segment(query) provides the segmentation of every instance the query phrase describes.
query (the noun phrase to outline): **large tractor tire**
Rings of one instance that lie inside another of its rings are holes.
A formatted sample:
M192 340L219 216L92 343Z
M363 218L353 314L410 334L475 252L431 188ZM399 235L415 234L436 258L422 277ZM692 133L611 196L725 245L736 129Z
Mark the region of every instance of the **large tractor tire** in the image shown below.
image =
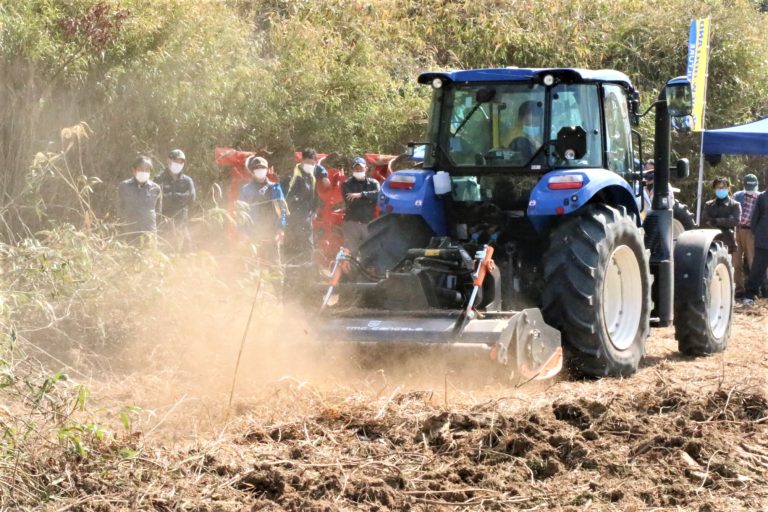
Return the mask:
M568 368L574 373L589 376L627 376L636 372L645 349L645 342L649 334L651 303L651 279L648 253L645 248L643 233L623 207L615 208L601 204L593 204L564 222L553 231L550 240L550 248L545 255L544 286L542 305L545 321L561 330Z
M703 270L703 288L700 293L692 293L676 297L674 313L674 323L679 351L684 354L695 356L711 354L724 351L727 345L730 335L733 313L734 287L732 263L727 249L722 242L716 241L709 246ZM688 264L682 256L678 259L676 251L676 266L682 275L700 275L701 271L694 273L694 269L689 270L683 267ZM683 283L678 283L676 278L676 295L684 292ZM690 264L700 264L703 262L694 260Z
M683 232L698 228L695 218L695 215L692 213L687 205L675 199L673 206L673 240L676 241Z

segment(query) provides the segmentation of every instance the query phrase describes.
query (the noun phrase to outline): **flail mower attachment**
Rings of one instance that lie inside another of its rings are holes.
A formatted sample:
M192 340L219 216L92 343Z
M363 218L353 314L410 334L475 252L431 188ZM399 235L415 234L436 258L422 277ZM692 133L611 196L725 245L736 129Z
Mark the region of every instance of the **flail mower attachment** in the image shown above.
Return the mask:
M325 307L334 289L338 284L341 266L347 257L342 250L337 257L335 271L323 304L324 308L320 331L321 338L328 342L345 342L368 346L399 348L413 347L440 348L453 352L466 351L482 355L506 367L512 384L518 386L531 381L551 378L561 370L563 362L560 331L545 323L539 308L525 309L521 311L506 311L484 312L472 309L475 293L463 309L394 310L361 308L348 308L337 312L331 307ZM488 247L486 252L477 254L477 269L473 275L475 286L482 286L483 265L491 265L492 248ZM386 292L385 283L371 284L374 294L378 285L382 294Z

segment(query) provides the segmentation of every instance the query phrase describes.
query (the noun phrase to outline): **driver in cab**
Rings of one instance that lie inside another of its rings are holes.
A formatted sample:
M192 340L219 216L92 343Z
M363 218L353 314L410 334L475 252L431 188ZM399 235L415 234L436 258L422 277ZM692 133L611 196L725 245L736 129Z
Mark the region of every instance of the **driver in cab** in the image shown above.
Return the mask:
M539 102L532 100L522 102L518 109L518 117L516 125L513 127L507 140L504 145L510 149L520 152L523 158L527 160L533 157L534 153L543 143L543 114L542 107Z

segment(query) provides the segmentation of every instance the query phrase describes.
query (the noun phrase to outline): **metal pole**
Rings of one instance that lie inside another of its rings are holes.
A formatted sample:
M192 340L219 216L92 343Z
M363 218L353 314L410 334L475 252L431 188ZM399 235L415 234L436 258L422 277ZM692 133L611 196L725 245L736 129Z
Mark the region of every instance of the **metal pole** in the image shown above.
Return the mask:
M236 362L229 397L227 411L227 419L231 411L231 410L241 359L244 347L255 310L258 302L261 285L263 280L260 275L256 290L249 314L241 340Z
M696 224L699 225L700 221L702 206L703 183L704 171L704 164L703 143L704 131L703 118L702 120L702 127L700 147L700 156L698 177L697 194ZM703 109L706 110L706 105Z

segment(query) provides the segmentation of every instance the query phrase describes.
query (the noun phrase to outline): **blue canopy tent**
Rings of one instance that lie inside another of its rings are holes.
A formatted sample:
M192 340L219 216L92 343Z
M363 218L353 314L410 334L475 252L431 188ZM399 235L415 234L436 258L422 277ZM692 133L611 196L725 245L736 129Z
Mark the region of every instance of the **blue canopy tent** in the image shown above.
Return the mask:
M710 156L727 154L750 155L768 155L768 117L757 121L729 127L705 131L703 135L703 154Z

